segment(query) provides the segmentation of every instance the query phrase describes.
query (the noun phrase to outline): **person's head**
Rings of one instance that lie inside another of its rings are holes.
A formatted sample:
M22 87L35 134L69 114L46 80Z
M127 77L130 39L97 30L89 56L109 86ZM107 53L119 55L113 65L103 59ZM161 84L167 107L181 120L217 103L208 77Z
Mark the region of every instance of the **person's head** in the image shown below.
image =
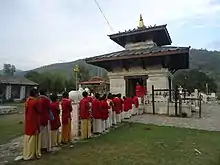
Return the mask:
M124 101L126 98L124 95L123 97Z
M134 95L132 95L131 98L134 98Z
M96 93L95 96L96 99L99 99L100 98L100 94L98 93Z
M89 96L88 95L88 94L85 90L82 94L82 95L84 98Z
M32 97L36 97L37 95L37 90L33 88L33 89L30 90L30 94L28 94Z
M58 97L54 92L50 97L50 98L52 102L56 102L58 98Z
M62 95L63 98L69 98L69 94L66 92L65 91Z
M46 89L40 89L39 93L41 94L39 95L46 95Z
M101 100L106 100L106 95L104 94L101 98Z
M121 98L121 94L119 92L118 97Z
M112 95L113 94L109 93L107 98L110 99L112 99Z

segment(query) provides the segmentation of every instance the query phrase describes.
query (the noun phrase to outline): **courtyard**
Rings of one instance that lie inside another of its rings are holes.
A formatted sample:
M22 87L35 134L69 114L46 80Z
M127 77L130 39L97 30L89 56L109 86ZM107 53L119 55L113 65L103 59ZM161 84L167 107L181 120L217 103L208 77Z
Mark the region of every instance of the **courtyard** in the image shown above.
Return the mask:
M0 156L0 164L9 161L9 164L33 165L44 164L69 164L112 165L139 164L154 165L158 164L165 165L181 165L185 164L190 165L216 165L220 164L220 131L219 133L220 127L218 120L220 116L219 107L216 105L203 105L203 115L201 119L193 118L181 118L147 115L138 116L134 117L129 121L124 122L121 126L103 135L84 142L79 142L74 144L63 146L61 150L52 154L46 154L39 160L24 162L23 161L15 162L11 161L22 152L22 145L23 139L21 135L23 132L23 114L10 115L6 116L1 116L0 125L2 130L4 123L4 128L1 133L1 137ZM185 128L178 128L180 127L187 127Z

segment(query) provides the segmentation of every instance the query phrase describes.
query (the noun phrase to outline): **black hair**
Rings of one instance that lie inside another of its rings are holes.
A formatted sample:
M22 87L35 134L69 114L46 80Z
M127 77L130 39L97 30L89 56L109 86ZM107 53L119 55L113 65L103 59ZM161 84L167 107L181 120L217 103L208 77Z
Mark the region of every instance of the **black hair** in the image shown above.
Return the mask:
M85 90L82 94L83 97L87 97L88 95L88 94Z
M46 89L40 89L39 93L41 94L39 95L46 95Z
M112 99L112 97L113 97L111 93L109 93L107 97L108 99Z
M125 95L124 97L123 95L123 99L126 99Z
M96 93L95 96L96 99L99 99L100 98L100 94L98 93Z
M30 90L30 94L28 94L32 97L36 97L37 93L37 90L33 88L33 89Z
M53 102L57 101L58 97L54 92L50 97L51 101Z
M121 94L120 93L116 95L119 96L117 97L121 98Z
M63 98L68 98L69 96L70 95L66 92L65 91L62 95Z

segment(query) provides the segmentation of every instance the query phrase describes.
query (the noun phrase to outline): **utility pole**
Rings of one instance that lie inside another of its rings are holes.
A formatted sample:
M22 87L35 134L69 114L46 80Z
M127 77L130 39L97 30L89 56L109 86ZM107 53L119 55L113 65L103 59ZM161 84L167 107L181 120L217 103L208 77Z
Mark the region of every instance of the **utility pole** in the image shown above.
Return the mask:
M76 81L76 85L75 83L76 87L76 92L78 88L78 74L80 70L79 71L79 66L77 65L76 64L74 70Z

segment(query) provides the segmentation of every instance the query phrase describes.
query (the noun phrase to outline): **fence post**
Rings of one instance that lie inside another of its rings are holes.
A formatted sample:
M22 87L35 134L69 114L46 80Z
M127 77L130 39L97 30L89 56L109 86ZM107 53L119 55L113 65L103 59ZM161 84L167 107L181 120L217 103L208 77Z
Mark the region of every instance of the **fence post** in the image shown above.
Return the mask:
M177 103L178 99L178 87L176 85L175 90L175 116L177 116L178 107Z
M201 103L202 99L201 98L201 94L199 94L199 118L201 118L201 113L202 109L201 106L202 108Z
M155 116L155 107L154 94L154 85L152 85L152 105L153 113Z

